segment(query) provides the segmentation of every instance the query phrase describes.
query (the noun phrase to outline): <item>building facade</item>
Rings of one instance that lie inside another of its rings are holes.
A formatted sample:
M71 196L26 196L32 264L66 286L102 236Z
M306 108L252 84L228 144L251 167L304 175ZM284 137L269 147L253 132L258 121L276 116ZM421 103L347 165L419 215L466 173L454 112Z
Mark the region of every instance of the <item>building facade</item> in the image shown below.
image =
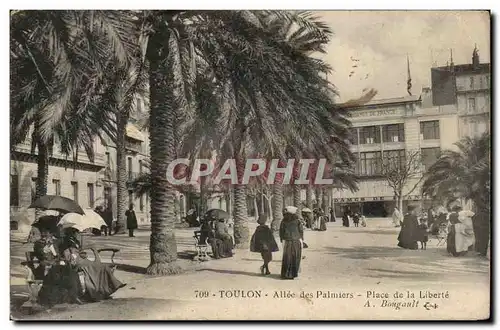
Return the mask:
M77 201L83 209L93 209L99 205L109 205L115 219L117 214L116 181L116 148L110 140L102 142L98 138L94 143L94 159L90 160L84 151L79 151L76 162L59 152L56 144L49 160L48 183L47 194L64 196ZM37 152L31 153L31 141L28 133L28 139L22 143L14 147L11 153L10 170L10 221L17 223L18 231L28 231L35 218L35 209L27 209L36 196ZM147 132L141 132L132 122L127 125L126 135L127 171L129 180L132 180L142 172L148 169L143 165L149 158L149 141ZM150 209L148 196L137 197L129 189L129 204L134 204L139 225L150 223ZM144 109L143 103L140 109Z
M335 207L335 214L340 215L347 208L353 211L360 211L367 216L379 217L390 215L396 205L396 200L394 191L389 185L383 173L384 159L397 158L403 163L410 153L417 153L421 156L420 174L437 160L441 150L452 148L459 137L458 115L456 106L432 106L431 94L428 89L420 96L410 96L391 99L375 100L361 106L349 109L353 127L352 136L352 149L357 160L355 171L360 177L359 190L355 192L333 189L332 195ZM419 187L421 174L413 177L408 181L403 190L403 209L410 203L422 201Z
M479 51L475 47L472 53L472 59L470 64L466 64L454 65L452 58L448 66L431 68L433 99L433 106L457 105L459 120L459 129L460 137L469 136L478 136L490 130L490 123L491 103L490 99L491 91L491 68L490 63L480 63Z

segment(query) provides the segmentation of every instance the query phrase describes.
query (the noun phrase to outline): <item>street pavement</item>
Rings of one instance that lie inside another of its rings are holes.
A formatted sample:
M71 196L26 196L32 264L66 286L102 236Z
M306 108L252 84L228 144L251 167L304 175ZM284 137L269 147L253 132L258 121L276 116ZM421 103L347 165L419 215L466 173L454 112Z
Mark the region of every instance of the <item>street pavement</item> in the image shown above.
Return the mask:
M24 273L19 264L24 258L24 252L32 248L31 244L21 244L22 238L13 236L11 240L11 304L13 318L56 320L165 320L300 319L336 320L377 319L481 319L489 317L489 259L477 257L473 254L460 258L448 257L445 246L437 246L437 240L431 237L426 250L407 250L396 247L399 228L393 228L390 219L367 219L367 227L342 227L339 221L329 224L326 232L306 231L305 240L309 246L304 252L299 278L290 281L280 280L281 252L274 253L270 268L272 275L264 277L258 273L262 262L259 254L237 249L234 258L197 262L191 261L194 245L192 229L176 229L179 263L187 272L175 276L153 277L143 274L149 262L149 228L141 228L133 239L123 235L107 237L84 237L84 243L98 247L117 247L121 251L115 260L119 265L116 276L128 285L113 295L113 299L97 303L58 306L48 311L27 315L18 307L25 294Z

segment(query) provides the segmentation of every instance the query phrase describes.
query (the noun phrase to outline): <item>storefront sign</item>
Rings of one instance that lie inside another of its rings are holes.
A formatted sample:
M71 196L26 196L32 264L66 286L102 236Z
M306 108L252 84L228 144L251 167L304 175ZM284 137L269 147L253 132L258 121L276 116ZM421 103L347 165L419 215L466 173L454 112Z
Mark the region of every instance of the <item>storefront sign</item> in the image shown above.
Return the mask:
M391 197L383 196L378 196L374 197L370 197L348 198L334 198L334 202L337 203L351 203L359 202L380 201L386 201L397 200L396 196ZM422 198L420 195L412 195L405 197L404 200L421 200Z
M351 113L351 117L383 117L387 116L400 115L398 109L384 109L386 110L381 110L361 111L352 111Z

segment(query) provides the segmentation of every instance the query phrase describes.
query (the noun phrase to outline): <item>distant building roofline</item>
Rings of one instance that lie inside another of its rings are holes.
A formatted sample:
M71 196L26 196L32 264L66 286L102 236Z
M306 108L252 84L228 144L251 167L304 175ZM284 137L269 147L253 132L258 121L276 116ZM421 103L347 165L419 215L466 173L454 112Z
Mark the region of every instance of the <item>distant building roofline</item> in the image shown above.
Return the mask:
M378 99L372 100L363 104L355 105L346 105L345 108L349 109L360 108L371 106L376 106L380 105L393 104L410 103L417 102L421 100L421 96L419 95L408 95L406 96L394 98ZM345 103L337 105L340 107L342 107L346 104Z

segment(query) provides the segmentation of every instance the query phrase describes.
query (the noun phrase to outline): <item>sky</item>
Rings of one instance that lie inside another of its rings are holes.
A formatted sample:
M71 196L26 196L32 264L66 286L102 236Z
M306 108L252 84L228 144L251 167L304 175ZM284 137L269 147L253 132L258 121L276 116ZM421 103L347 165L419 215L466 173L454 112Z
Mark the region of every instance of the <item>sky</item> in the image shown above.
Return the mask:
M450 48L453 52L453 63L458 64L467 64L471 62L474 45L477 44L481 63L490 62L490 24L488 12L472 11L323 11L315 13L331 26L334 34L325 54L318 55L332 66L334 70L328 80L336 86L340 95L339 101L343 102L360 96L365 88L375 88L378 92L375 99L399 97L407 95L407 53L409 58L413 95L420 95L422 87L431 87L430 78L430 70L432 66L445 66L450 58Z

